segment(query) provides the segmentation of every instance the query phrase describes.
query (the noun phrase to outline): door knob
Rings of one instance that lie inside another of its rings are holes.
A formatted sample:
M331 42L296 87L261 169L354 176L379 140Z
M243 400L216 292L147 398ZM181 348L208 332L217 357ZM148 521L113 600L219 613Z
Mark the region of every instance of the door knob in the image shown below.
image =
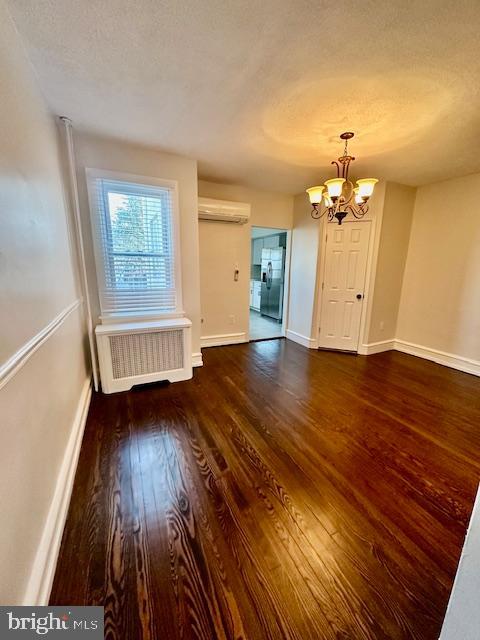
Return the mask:
M363 298L363 294L359 293L356 296L357 299L360 300Z

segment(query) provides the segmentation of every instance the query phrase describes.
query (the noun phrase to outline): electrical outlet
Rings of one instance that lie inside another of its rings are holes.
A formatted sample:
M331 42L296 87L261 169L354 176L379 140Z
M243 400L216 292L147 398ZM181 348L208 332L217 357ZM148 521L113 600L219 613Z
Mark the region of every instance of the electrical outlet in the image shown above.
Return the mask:
M229 324L231 325L235 324L235 315L229 315L228 320Z

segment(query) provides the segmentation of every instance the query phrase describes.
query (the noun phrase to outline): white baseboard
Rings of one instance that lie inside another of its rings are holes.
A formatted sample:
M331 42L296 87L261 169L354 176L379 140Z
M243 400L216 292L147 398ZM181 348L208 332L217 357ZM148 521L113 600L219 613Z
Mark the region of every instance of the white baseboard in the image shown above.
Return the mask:
M201 348L217 346L222 346L247 342L247 337L245 331L240 333L222 334L218 335L202 336L200 340Z
M401 340L395 340L395 349L402 352L427 359L442 365L450 367L473 375L480 376L480 361L474 360L460 356Z
M471 359L401 340L395 339L359 345L358 352L361 355L369 355L391 350L395 350L412 355L433 361L433 362L475 375L480 376L480 361L476 361Z
M395 349L395 340L387 340L370 343L364 344L359 345L358 350L358 354L363 355L369 355L391 350Z
M303 335L291 330L287 329L286 334L286 338L291 340L305 347L314 349L318 347L317 341L313 339Z
M202 352L197 352L199 353L193 353L192 356L192 366L195 367L199 367L203 366Z
M32 569L23 602L24 606L43 606L48 604L49 598L68 509L89 406L92 392L91 380L87 379L83 387L71 429L70 435L57 479L55 490Z

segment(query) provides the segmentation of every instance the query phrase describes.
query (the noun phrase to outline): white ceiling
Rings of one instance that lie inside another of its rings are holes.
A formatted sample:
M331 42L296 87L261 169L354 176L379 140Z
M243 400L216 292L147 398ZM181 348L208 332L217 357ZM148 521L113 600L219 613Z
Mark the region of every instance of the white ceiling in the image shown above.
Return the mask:
M416 185L480 170L480 2L476 0L393 0L293 0L10 0L9 7L25 42L45 95L53 112L71 117L78 128L197 158L200 177L293 193L330 176L330 161L343 150L336 136L346 129L357 132L350 150L357 158L354 175L369 175Z

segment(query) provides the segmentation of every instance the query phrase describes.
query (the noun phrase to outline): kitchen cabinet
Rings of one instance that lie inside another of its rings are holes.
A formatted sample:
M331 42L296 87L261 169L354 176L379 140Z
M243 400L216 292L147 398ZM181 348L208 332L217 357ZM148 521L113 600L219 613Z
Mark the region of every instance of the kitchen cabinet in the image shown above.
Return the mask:
M254 282L253 303L253 308L257 310L260 310L261 304L261 283L260 281L256 281Z
M286 234L274 234L274 235L258 238L252 240L252 264L261 264L262 256L262 250L265 248L276 248L280 246L286 246L283 242L283 236L287 237Z
M277 248L279 245L279 234L275 234L277 235L268 236L263 238L264 244L264 248Z
M250 307L255 310L260 311L261 295L261 281L250 280Z
M253 240L252 245L252 264L260 265L262 257L262 250L264 247L264 242L263 238L258 238Z

